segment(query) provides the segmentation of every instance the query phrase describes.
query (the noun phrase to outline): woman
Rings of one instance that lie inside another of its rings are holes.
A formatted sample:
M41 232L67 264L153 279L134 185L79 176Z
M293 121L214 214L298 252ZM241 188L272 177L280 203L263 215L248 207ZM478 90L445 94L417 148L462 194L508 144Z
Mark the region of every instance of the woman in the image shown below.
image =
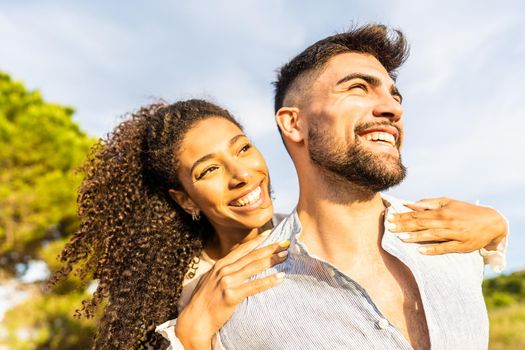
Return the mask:
M245 281L250 277L286 259L287 241L255 250L265 237L261 232L272 226L273 208L269 193L269 177L264 159L243 133L241 127L227 111L206 101L190 100L173 104L159 103L143 107L118 126L108 138L93 149L84 167L86 174L78 193L80 227L64 249L60 258L66 265L53 277L53 283L65 277L77 265L81 276L99 279L99 284L91 299L84 302L81 312L90 318L99 304L106 302L94 347L98 349L126 349L146 346L161 347L162 338L154 333L155 325L176 317L188 301L190 294L195 293L179 318L177 334L186 347L209 347L213 336L229 317L238 303L248 296L271 287L283 279L281 275L271 275L261 280ZM501 217L490 209L482 208L489 221L482 233L467 231L453 239L464 243L454 247L455 251L480 249L501 235ZM466 220L463 206L448 215L466 227L480 220L479 216ZM198 278L208 269L212 269L200 281L199 286L193 291ZM442 220L444 228L450 228L446 220ZM403 225L414 222L405 219Z

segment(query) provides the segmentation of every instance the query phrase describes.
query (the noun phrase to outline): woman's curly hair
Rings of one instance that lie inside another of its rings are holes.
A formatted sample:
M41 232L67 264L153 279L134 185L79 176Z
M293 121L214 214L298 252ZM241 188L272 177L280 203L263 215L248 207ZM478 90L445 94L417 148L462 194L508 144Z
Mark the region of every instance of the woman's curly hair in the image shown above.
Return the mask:
M170 104L161 102L142 107L129 118L118 125L108 136L93 147L83 168L85 175L80 187L77 201L80 227L61 252L60 259L65 265L53 277L49 283L54 284L66 277L75 267L81 278L92 277L99 280L96 290L90 299L84 301L81 309L76 311L78 316L92 317L98 306L104 304L104 312L97 331L94 349L158 348L162 342L162 338L154 333L155 326L177 316L177 303L181 293L183 280L194 257L199 255L207 237L213 234L213 229L205 218L195 221L169 197L168 189L183 189L177 176L179 148L186 133L198 122L210 117L224 118L241 127L228 111L204 100L189 100Z

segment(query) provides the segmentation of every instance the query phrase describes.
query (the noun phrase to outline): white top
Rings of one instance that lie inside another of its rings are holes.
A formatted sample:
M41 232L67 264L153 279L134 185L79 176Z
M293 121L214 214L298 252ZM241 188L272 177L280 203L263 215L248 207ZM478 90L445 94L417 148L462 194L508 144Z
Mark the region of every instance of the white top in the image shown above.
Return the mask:
M216 261L209 257L207 253L203 249L200 256L200 260L198 264L197 270L193 271L194 275L190 278L187 274L183 282L183 287L182 292L180 298L178 302L178 309L179 313L188 303L192 296L196 286L200 280L203 274L207 273L212 268Z
M191 277L187 274L184 279L182 292L178 304L178 311L181 312L183 308L187 305L192 296L195 289L201 277L213 267L215 261L209 257L204 250L202 250L197 269L194 271L194 275ZM184 350L184 347L175 334L176 319L172 319L156 327L156 331L170 341L170 345L166 350ZM212 349L222 350L223 348L220 344L216 346L216 335L212 341Z

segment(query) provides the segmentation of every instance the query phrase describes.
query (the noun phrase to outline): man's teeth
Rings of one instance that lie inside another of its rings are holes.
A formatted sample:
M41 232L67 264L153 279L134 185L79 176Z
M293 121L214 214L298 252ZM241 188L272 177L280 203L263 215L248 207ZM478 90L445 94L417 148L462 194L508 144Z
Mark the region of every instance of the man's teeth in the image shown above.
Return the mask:
M373 141L383 141L389 143L393 146L395 146L395 138L392 134L384 132L373 132L366 134L363 136L366 140Z
M260 199L262 193L261 190L260 186L254 190L246 195L232 202L232 205L240 207L248 205L253 203Z

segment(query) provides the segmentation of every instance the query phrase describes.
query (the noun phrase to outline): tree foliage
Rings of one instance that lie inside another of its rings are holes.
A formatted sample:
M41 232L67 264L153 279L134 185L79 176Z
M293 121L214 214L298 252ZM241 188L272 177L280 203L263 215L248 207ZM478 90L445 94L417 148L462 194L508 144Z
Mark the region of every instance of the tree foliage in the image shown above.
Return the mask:
M81 179L75 171L81 164L94 140L86 135L72 119L74 109L44 101L39 91L28 91L22 83L12 80L9 75L0 72L0 289L3 282L16 283L14 277L20 277L29 262L35 260L44 261L52 271L58 268L57 255L78 225L76 213L76 191ZM78 320L73 317L75 309L81 307L81 300L86 297L85 287L77 277L73 276L49 292L43 294L40 281L22 287L31 291L31 295L27 300L8 311L1 322L0 347L6 346L13 349L90 349L95 328L96 320Z
M0 269L9 275L14 275L16 263L21 266L31 260L41 259L40 250L43 244L69 236L76 228L76 219L75 192L80 180L73 172L80 165L93 141L82 131L72 119L73 109L58 104L45 102L38 91L29 91L19 82L14 81L6 74L0 72Z
M94 319L88 320L77 320L72 317L76 309L87 295L77 290L71 290L66 294L59 295L53 294L41 294L37 292L28 303L23 303L8 311L5 316L5 334L2 341L12 349L27 350L45 349L62 350L89 349L92 344L96 326Z
M486 303L489 308L498 308L508 306L515 304L525 304L525 270L508 275L504 275L485 280L483 284L483 289Z

